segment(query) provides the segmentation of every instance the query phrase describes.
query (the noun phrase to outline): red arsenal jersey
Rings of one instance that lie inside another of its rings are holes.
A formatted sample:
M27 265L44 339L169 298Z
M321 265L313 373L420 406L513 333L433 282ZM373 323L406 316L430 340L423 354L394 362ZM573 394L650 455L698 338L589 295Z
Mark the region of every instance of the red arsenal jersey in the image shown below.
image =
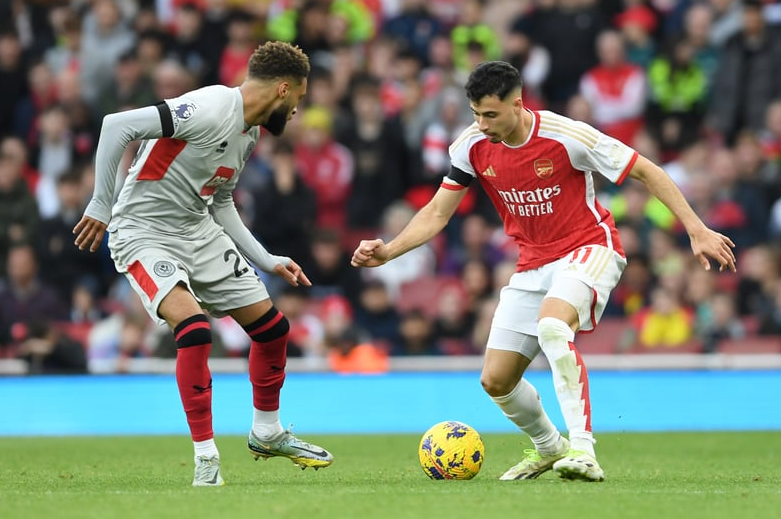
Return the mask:
M593 173L597 172L619 185L631 169L637 158L637 152L619 141L600 132L589 125L548 111L530 112L533 117L532 129L526 142L516 147L503 143L491 143L479 130L476 123L468 128L451 144L449 151L453 167L477 178L491 199L503 221L505 231L519 247L518 271L531 270L561 258L581 246L595 244L603 245L624 255L612 214L597 201ZM446 177L445 182L453 184L453 180Z

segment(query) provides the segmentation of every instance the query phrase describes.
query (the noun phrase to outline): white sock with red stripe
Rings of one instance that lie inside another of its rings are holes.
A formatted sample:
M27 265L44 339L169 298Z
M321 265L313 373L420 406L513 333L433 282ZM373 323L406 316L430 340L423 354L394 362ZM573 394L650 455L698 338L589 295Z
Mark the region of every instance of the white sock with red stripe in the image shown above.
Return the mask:
M591 425L591 410L587 370L573 343L574 333L564 321L546 316L540 320L537 327L539 344L551 367L554 385L564 419L568 429L572 449L586 452L594 456L594 441Z

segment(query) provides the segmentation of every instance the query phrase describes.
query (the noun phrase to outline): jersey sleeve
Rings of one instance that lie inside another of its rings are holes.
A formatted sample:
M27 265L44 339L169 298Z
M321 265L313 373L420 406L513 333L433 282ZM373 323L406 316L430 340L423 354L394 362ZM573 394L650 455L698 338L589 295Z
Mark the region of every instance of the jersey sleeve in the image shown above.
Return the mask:
M196 146L200 144L208 146L215 133L215 128L220 126L224 121L224 114L222 96L213 91L207 100L201 91L193 91L176 98L168 99L164 101L167 108L167 113L158 105L161 121L164 128L170 123L171 137L183 140Z
M574 138L570 139L567 148L573 166L579 170L597 172L616 184L621 184L638 158L637 151L614 138L602 133L585 123L577 121L572 121L568 133Z
M451 144L448 149L450 157L451 166L456 169L473 177L477 176L469 158L470 149L474 143L482 134L477 128L477 124L473 124L462 132Z

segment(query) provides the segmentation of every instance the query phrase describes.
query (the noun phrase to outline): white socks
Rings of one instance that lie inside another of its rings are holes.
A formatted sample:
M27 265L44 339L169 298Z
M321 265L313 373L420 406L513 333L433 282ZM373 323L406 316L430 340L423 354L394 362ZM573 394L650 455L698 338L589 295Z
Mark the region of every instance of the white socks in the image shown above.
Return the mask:
M205 441L193 442L195 454L195 458L202 456L208 457L219 456L219 455L214 439L203 440Z
M574 339L574 333L564 321L546 316L538 322L538 338L540 346L551 367L554 385L562 413L568 429L572 449L584 451L594 456L593 444L595 443L591 429L591 411L587 372L580 356L570 345Z
M513 391L502 397L491 397L503 412L505 416L530 437L536 449L542 454L552 454L561 448L561 435L542 408L538 392L529 382L522 378Z
M284 430L279 419L279 411L262 411L254 408L254 413L252 430L257 437L264 440L271 440L282 434Z

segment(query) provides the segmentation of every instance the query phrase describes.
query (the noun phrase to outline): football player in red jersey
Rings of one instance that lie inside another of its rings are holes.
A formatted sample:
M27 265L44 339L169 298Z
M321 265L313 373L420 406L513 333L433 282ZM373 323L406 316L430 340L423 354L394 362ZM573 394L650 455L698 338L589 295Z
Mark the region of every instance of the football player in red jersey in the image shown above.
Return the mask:
M689 234L692 251L706 270L714 259L722 270L736 271L732 240L706 227L665 172L631 148L584 123L547 111L530 111L523 105L520 73L507 62L495 61L477 65L464 87L476 121L449 146L451 169L434 196L401 233L387 243L380 239L362 240L352 256L353 267L377 267L430 240L445 227L474 179L482 185L502 219L507 235L517 243L519 252L516 272L501 293L488 339L481 379L482 386L505 415L531 438L535 448L526 450L524 459L504 473L501 479L533 479L551 469L567 480L603 481L604 474L595 457L587 370L574 344L575 332L593 330L627 262L612 215L597 201L593 175L597 173L618 185L628 177L639 180L674 213ZM562 436L543 410L537 391L522 375L541 350L551 366L555 389L569 438Z

